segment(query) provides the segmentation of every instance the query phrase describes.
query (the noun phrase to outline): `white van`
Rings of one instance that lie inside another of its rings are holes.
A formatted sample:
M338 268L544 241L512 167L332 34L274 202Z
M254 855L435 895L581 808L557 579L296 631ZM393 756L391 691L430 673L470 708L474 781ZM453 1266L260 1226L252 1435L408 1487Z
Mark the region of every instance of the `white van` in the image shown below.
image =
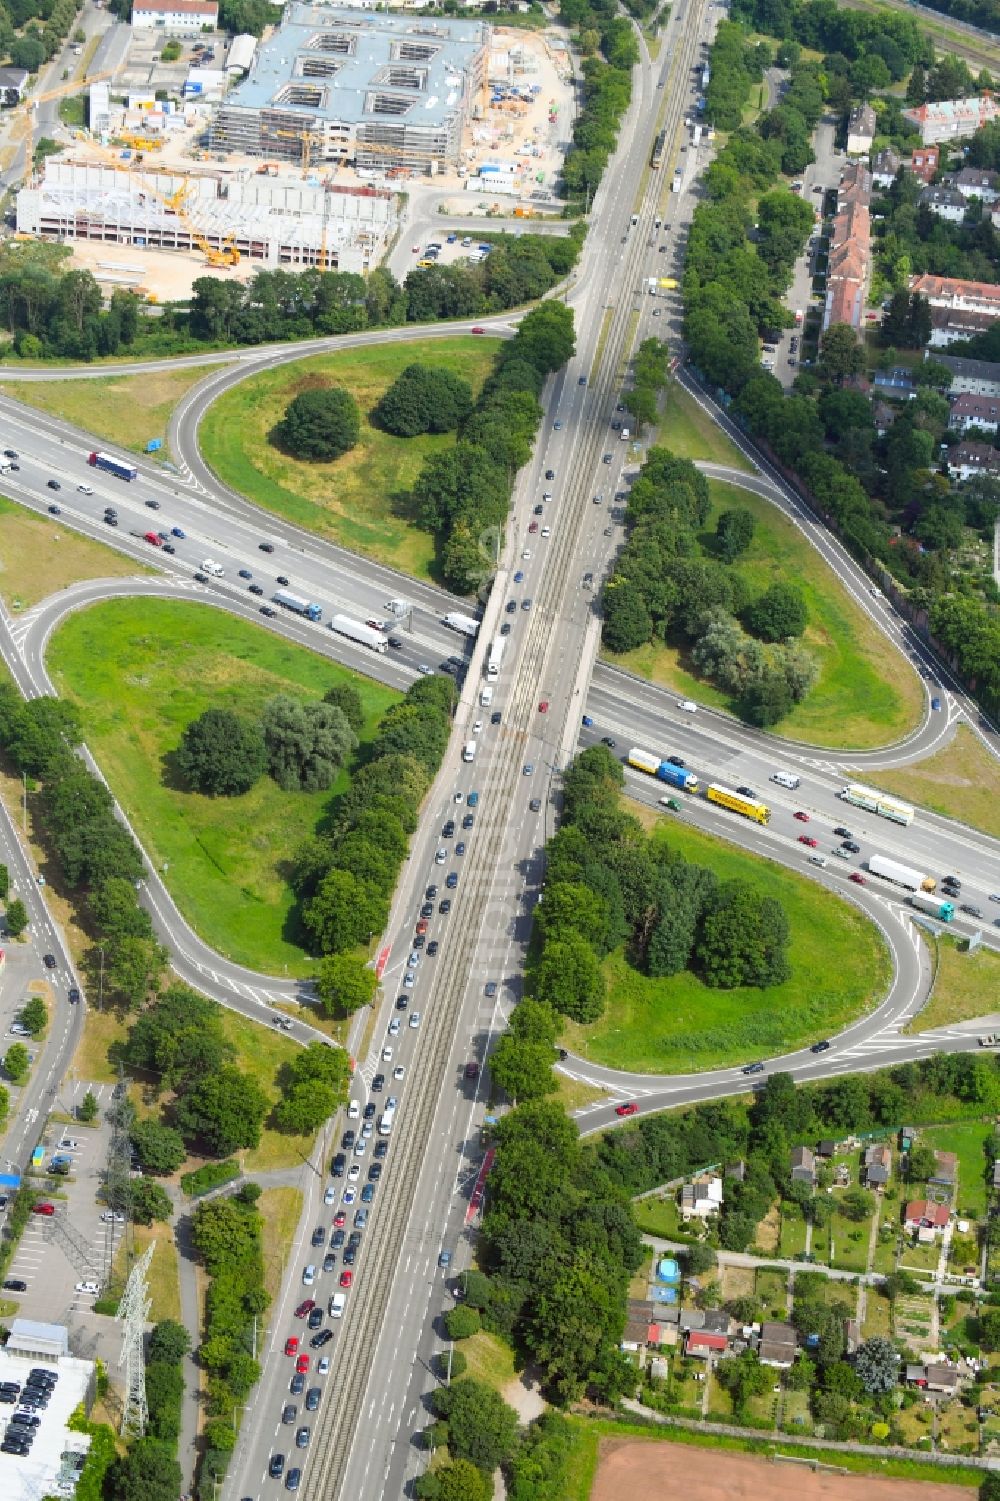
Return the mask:
M800 776L784 771L776 771L771 774L770 781L788 789L793 790L799 787L801 780Z
M623 441L627 441L630 437L630 431L627 427L623 427L620 432L620 439Z
M680 700L675 702L677 708L684 712L692 714L697 711L697 706L693 701L687 700Z
M346 1306L346 1297L344 1293L339 1292L331 1295L328 1304L328 1314L331 1319L338 1319L343 1316Z
M464 744L462 752L462 758L464 762L469 763L473 762L475 758L477 747L477 742L474 738Z
M205 559L200 566L202 571L213 577L222 577L224 573L224 568L212 559Z
M480 697L480 706L485 708L490 706L493 700L494 692L493 687L488 685L481 690Z

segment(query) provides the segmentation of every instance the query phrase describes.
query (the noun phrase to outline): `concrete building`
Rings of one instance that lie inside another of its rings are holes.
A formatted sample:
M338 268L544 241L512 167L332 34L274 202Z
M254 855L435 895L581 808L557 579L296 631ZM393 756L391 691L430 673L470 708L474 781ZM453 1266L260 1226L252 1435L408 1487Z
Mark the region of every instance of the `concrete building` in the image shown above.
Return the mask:
M1000 364L991 362L944 355L934 355L934 361L949 370L953 378L947 394L952 397L967 394L997 398L1000 394Z
M920 129L922 142L926 146L970 137L985 124L993 120L1000 112L1000 104L988 93L966 98L929 102L914 108L904 110L902 115Z
M157 29L175 35L195 35L207 27L214 29L218 26L218 0L133 0L131 23L135 31Z
M846 323L857 330L862 326L871 266L871 234L869 204L872 186L872 174L862 162L851 162L844 168L838 188L838 207L831 230L825 303L822 324L823 332L834 323Z
M871 172L874 185L884 190L888 189L894 181L902 165L902 159L898 153L889 146L874 154L871 160Z
M891 1149L885 1143L873 1145L866 1150L864 1158L864 1176L866 1186L881 1192L889 1182L891 1170Z
M266 266L299 269L310 266L362 272L376 265L396 225L395 198L390 192L368 186L312 187L297 179L252 175L236 178L209 171L182 176L165 171L141 171L46 160L42 183L17 194L18 231L35 236L105 242L109 245L185 250L228 249ZM186 188L182 214L170 202Z
M910 279L910 293L918 293L927 299L932 308L939 307L953 311L982 313L992 321L1000 316L1000 285L950 278L924 273Z
M1000 196L1000 175L995 171L964 167L954 176L953 183L954 187L967 201L978 200L985 204L993 204Z
M0 106L9 107L18 104L23 98L29 76L28 70L22 68L8 67L0 67Z
M947 222L961 224L964 220L968 205L964 196L956 189L944 184L925 187L921 192L918 201L919 206L927 210Z
M871 150L877 127L877 117L872 104L864 103L852 109L848 120L846 148L848 155L866 156Z
M72 1497L91 1443L91 1436L69 1429L69 1418L81 1404L88 1412L94 1399L94 1362L75 1358L69 1353L68 1332L64 1326L14 1318L7 1344L0 1352L0 1381L16 1382L23 1387L32 1368L41 1366L57 1377L47 1408L36 1415L40 1418L29 1455L3 1454L0 1485L3 1501L37 1501L46 1495ZM8 1418L14 1409L6 1409Z
M1000 477L1000 451L985 443L964 442L949 448L946 460L946 467L949 478L959 484L966 483L971 477L985 474L994 477Z
M489 28L479 21L435 19L377 12L359 12L316 4L290 3L277 34L260 46L248 77L238 85L215 115L210 130L210 149L305 163L348 162L364 168L429 170L458 163L464 128L486 85Z
M961 1378L958 1371L946 1365L930 1363L926 1364L908 1364L905 1368L905 1381L921 1389L937 1393L952 1395L958 1390Z
M761 1326L758 1350L759 1363L781 1369L788 1369L793 1365L796 1357L798 1342L794 1326L786 1322L766 1321Z
M257 41L253 35L247 34L242 34L234 37L226 56L225 69L227 73L234 76L248 73L251 67L256 53Z
M722 1179L716 1175L704 1175L703 1177L683 1186L681 1192L680 1206L682 1217L687 1218L693 1216L705 1218L718 1214L723 1201L723 1186Z

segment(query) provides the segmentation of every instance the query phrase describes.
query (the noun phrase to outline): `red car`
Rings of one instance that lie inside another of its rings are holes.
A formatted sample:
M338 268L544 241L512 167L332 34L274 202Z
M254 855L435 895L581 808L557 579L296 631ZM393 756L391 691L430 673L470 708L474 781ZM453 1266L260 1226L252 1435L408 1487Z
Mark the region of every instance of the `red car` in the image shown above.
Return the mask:
M639 1109L638 1103L634 1101L630 1101L616 1106L615 1112L618 1117L627 1117L637 1113Z
M162 540L155 532L149 531L144 534L144 539L151 545L155 547L162 547Z
M538 524L536 521L532 521L530 524L528 529L529 533L533 534L538 532Z
M291 1336L286 1339L285 1346L285 1354L288 1356L293 1356L297 1353L299 1345L299 1338L296 1336Z
M484 334L486 331L484 327L480 326L472 326L471 333L479 335Z
M799 842L814 848L818 846L818 840L814 837L804 834L797 837Z
M296 1372L302 1374L308 1373L310 1366L310 1356L307 1354L303 1354L298 1357L296 1364Z
M334 1224L335 1228L343 1228L346 1224L346 1214L343 1210L339 1210L334 1218Z
M311 1299L307 1299L300 1304L295 1310L295 1317L300 1318L305 1318L315 1305L315 1301Z
M538 711L543 714L547 712L549 707L549 701L545 700L539 701Z
M796 811L793 816L797 820L801 822L810 822L810 817L805 811Z
M415 930L417 934L426 934L429 925L427 919L421 919L417 922Z
M351 1288L353 1281L353 1271L349 1269L344 1269L341 1274L339 1281L341 1288L346 1290Z
M32 1207L32 1212L38 1214L51 1217L55 1214L55 1206L49 1202L35 1203Z
M862 885L866 884L865 878L858 870L850 873L849 879L856 884Z

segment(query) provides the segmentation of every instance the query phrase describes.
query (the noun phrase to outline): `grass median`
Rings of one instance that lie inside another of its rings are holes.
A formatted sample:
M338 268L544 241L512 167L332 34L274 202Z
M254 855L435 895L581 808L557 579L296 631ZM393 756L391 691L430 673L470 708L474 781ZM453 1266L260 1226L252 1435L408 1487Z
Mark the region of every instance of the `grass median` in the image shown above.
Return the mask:
M498 341L473 335L374 346L311 357L252 376L221 395L207 410L198 430L203 457L222 481L257 504L350 549L419 578L431 578L434 558L434 537L411 522L406 513L406 497L426 458L454 445L454 434L398 438L375 428L367 415L406 366L416 363L446 368L469 382L476 395L492 367ZM270 442L268 436L294 395L323 384L336 384L350 391L361 411L361 436L355 448L334 462L314 463L293 459Z
M796 581L805 596L809 618L803 642L819 664L819 677L808 694L770 733L820 746L866 749L896 742L919 723L923 705L923 687L910 666L896 653L793 523L771 503L741 488L714 481L710 483L712 510L705 531L711 533L720 510L738 507L751 511L757 522L753 543L736 568L757 595L776 582ZM655 643L611 659L642 676L706 705L734 710L730 697L694 673L686 650Z
M228 958L272 974L305 975L311 968L296 927L287 870L298 845L316 831L333 794L349 785L345 772L330 791L286 793L266 775L242 798L208 798L174 786L168 763L185 727L209 706L253 714L275 693L318 699L335 682L349 681L359 687L366 717L362 743L396 695L389 689L250 624L192 603L145 599L108 601L66 619L50 643L49 666L59 692L79 704L88 744L183 914L204 940Z
M879 787L947 817L957 819L996 838L1000 838L1000 804L997 799L996 760L967 726L959 724L948 744L934 755L898 770L878 770L877 777Z
M0 498L0 596L13 613L29 609L42 600L78 582L93 578L125 577L151 574L151 570L105 546L67 528L54 518L40 516L4 498Z
M780 901L789 918L791 978L782 985L766 988L709 989L691 972L654 980L629 966L620 950L604 961L609 994L603 1018L592 1025L567 1024L561 1041L575 1053L606 1066L646 1073L687 1073L771 1057L833 1034L883 1000L890 978L890 959L878 932L859 911L804 876L685 825L675 814L670 822L661 819L654 835L689 860L713 869L722 880L744 878Z

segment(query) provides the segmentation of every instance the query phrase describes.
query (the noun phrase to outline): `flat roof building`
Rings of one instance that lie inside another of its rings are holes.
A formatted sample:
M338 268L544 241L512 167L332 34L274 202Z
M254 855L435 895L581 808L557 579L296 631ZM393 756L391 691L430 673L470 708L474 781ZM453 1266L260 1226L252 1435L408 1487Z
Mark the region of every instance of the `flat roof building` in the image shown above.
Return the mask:
M81 1405L89 1411L94 1395L94 1362L68 1355L68 1332L64 1326L14 1318L8 1343L0 1352L0 1380L16 1383L23 1388L32 1369L40 1366L57 1378L46 1408L37 1414L40 1420L28 1455L3 1454L0 1489L4 1501L36 1501L45 1496L72 1496L91 1444L90 1436L69 1428L70 1415ZM15 1409L8 1405L4 1415L8 1419Z
M481 22L340 9L320 4L298 3L286 7L285 18L275 35L260 46L248 77L236 87L217 112L210 130L211 150L309 163L342 162L380 170L395 167L423 169L458 163L463 127L487 82L489 27Z

